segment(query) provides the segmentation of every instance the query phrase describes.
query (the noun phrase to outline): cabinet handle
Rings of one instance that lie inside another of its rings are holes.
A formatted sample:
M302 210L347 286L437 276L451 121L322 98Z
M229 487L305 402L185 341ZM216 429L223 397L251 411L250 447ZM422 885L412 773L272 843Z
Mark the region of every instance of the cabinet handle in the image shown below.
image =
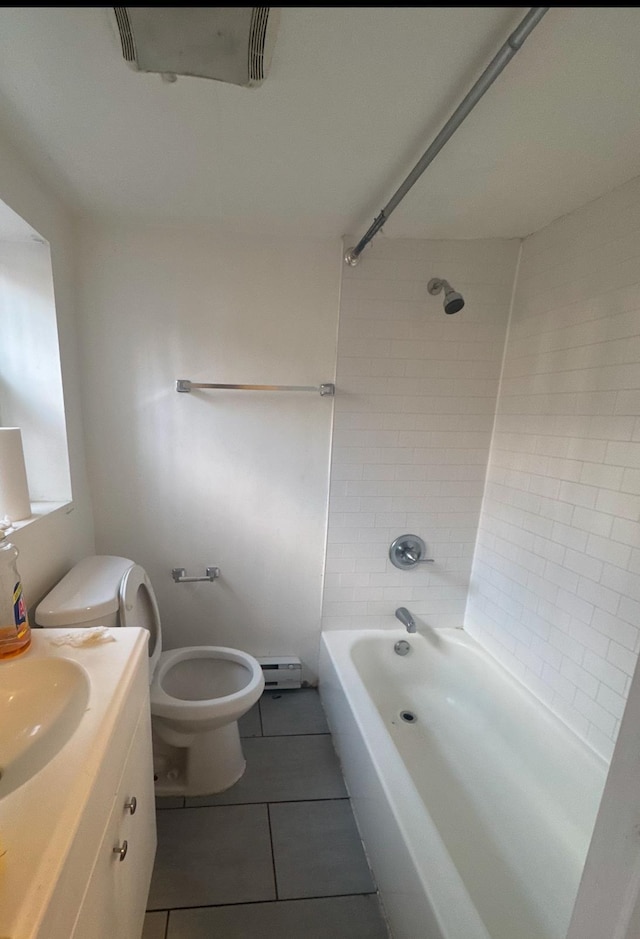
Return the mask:
M137 800L135 796L132 796L124 805L125 810L128 810L130 815L134 815L136 811L137 807Z
M122 846L118 847L118 846L113 848L113 853L119 856L119 860L121 863L125 859L127 852L128 848L128 844L127 840L123 840Z

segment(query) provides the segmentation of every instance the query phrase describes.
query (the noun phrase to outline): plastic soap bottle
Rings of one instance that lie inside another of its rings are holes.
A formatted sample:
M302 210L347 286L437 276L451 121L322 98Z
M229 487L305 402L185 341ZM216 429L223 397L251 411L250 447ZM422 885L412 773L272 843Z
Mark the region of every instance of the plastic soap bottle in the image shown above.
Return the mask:
M21 581L16 562L19 553L17 548L6 539L4 531L0 527L0 576L0 659L18 655L29 647L31 640L31 633Z

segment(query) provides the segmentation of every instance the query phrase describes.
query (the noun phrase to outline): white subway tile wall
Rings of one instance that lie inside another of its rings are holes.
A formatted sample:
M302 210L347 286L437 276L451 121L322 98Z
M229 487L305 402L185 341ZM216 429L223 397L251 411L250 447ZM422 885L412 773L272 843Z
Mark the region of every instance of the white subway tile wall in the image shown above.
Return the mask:
M323 612L323 629L397 627L394 610L407 605L419 623L435 627L462 626L482 497L519 242L515 240L444 241L387 240L381 236L364 252L358 267L344 270L341 300L327 551ZM435 563L402 572L388 561L389 543L405 532L422 536ZM428 295L427 282L434 276L447 278L466 297L466 306L459 315L445 315L441 296Z
M465 628L602 755L611 755L640 645L640 215L640 180L636 180L557 221L524 241L518 276L465 622Z

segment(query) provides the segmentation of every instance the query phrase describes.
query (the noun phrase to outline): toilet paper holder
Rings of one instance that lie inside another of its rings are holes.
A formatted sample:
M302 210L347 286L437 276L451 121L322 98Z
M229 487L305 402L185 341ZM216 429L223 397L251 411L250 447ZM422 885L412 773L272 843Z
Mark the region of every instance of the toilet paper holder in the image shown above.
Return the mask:
M185 568L173 568L171 572L174 582L179 583L189 583L207 581L211 582L220 577L220 569L215 566L206 567L205 576L186 576L186 572Z

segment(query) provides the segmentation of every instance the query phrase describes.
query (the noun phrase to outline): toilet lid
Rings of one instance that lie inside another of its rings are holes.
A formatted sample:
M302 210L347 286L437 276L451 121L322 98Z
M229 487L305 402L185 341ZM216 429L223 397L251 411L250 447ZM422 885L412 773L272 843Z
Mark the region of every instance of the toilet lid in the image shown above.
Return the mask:
M119 591L120 605L120 622L122 626L136 626L145 628L150 632L149 645L149 668L150 680L153 675L162 650L160 616L154 591L145 570L139 565L133 565L124 575L121 582Z

